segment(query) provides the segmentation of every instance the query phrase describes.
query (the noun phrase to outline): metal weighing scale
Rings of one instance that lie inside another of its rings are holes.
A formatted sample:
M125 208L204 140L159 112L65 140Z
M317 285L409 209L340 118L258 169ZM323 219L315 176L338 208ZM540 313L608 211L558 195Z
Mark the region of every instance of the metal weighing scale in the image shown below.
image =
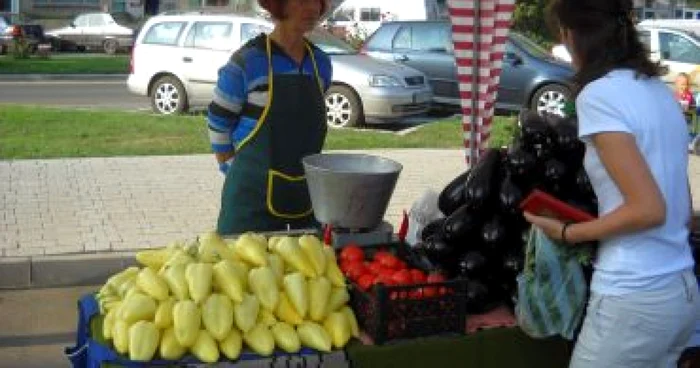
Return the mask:
M392 160L377 156L363 154L333 153L331 154L317 154L305 157L302 161L304 168L315 218L326 228L330 225L331 244L336 248L352 242L361 245L385 244L394 241L394 227L383 219L398 178L402 165Z

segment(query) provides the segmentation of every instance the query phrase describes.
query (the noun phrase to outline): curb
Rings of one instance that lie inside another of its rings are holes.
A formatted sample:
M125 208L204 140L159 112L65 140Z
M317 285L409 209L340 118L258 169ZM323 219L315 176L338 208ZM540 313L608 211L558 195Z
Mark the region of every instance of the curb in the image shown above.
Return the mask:
M79 81L102 80L121 80L126 81L128 76L127 74L4 74L0 73L0 81L49 81L53 80L56 81Z
M124 252L122 253L101 253L28 257L17 257L0 259L0 290L13 290L100 285L105 282L108 277L132 265L136 265L135 252Z

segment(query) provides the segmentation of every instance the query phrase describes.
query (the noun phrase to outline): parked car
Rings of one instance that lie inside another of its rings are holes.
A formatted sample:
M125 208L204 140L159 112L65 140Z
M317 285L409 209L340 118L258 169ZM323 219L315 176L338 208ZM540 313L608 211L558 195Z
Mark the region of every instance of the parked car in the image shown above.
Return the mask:
M670 19L669 22L659 20L651 22L643 21L637 25L640 40L645 44L650 53L650 58L654 61L660 62L665 71L662 79L671 85L679 73L698 73L700 64L700 38L697 33L690 30L692 25L700 26L700 21L674 20L684 29L665 26L659 24L671 24ZM563 46L557 45L559 49L558 57L564 60L572 58ZM700 75L696 75L694 81L696 85L700 84Z
M132 50L131 69L127 83L129 90L133 93L148 97L155 112L163 114L179 113L194 108L206 106L211 101L219 70L230 58L233 52L248 41L261 33L271 32L273 24L266 20L241 16L185 14L181 15L162 15L151 18L143 27ZM330 54L333 70L332 84L326 96L329 126L334 127L352 126L364 122L382 122L423 113L427 110L432 96L424 74L411 68L357 54L350 46L325 31L317 30L310 37L311 41Z
M47 38L41 25L33 23L32 21L26 18L15 19L14 22L2 15L0 15L0 54L4 54L11 50L11 46L13 41L13 35L16 31L15 28L20 28L30 49L30 53L37 50L39 44L47 42Z
M453 50L451 23L444 21L409 21L384 23L366 42L360 51L377 58L399 62L424 72L429 78L434 94L434 103L454 108L459 107L460 103L456 62ZM569 82L573 74L571 66L555 59L545 50L521 34L511 31L508 37L496 103L496 110L517 111L525 107L535 109L540 112L563 114L564 105L572 93Z
M69 26L49 31L45 33L50 37L54 50L60 51L69 50L101 50L108 54L113 54L121 50L128 50L133 44L134 30L117 23L112 15L108 13L86 13L79 15L71 22Z

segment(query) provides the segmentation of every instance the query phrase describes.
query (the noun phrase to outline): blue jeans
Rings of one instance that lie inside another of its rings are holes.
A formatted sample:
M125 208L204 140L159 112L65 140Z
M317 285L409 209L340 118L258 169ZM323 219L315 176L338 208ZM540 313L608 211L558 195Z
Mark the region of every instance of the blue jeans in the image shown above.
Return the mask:
M700 297L696 278L691 270L678 273L676 280L663 289L651 291L636 292L619 296L592 294L587 309L587 314L570 363L571 368L675 368L678 359L690 338L700 314Z

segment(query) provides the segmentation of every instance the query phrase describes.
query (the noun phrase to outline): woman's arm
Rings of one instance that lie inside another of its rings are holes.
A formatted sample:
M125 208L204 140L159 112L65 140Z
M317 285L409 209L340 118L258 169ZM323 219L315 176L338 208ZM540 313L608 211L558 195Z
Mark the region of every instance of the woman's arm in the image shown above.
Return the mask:
M643 230L664 224L666 216L666 206L662 195L654 179L646 162L638 149L634 138L631 134L619 132L606 132L592 135L591 137L600 159L611 178L617 186L623 198L623 203L615 210L595 220L583 223L572 224L567 227L565 237L567 242L575 243L608 238L621 234ZM562 239L563 224L560 220L526 214L527 220L539 226L553 239Z
M246 96L245 80L243 71L238 65L233 62L229 62L220 69L217 84L213 94L213 98L208 109L208 126L210 143L213 151L222 171L226 172L226 164L234 155L234 143L232 140L232 133L237 126Z

